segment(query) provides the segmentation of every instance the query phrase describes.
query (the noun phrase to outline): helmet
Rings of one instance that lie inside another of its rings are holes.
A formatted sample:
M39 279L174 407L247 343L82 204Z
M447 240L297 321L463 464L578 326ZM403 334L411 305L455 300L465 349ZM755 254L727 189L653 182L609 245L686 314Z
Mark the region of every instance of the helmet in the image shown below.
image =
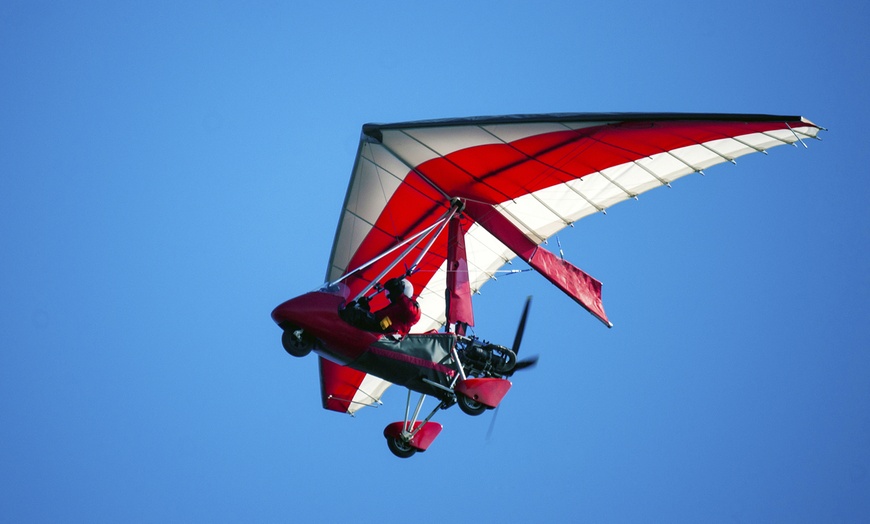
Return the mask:
M412 298L414 291L413 285L410 282L403 278L392 278L383 286L390 295L395 295L397 296L403 294L408 298Z

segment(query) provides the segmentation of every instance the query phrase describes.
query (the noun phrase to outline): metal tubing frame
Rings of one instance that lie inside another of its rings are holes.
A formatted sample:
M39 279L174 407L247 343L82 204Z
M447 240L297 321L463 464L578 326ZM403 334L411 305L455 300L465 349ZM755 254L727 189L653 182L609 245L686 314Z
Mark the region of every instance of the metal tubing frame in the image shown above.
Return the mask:
M467 380L466 373L465 375L464 369L460 361L455 345L451 349L451 354L456 363L459 374L463 381ZM458 377L454 377L452 384L451 382L451 387L454 385Z
M335 281L327 283L331 286L341 282L355 273L364 269L378 261L396 250L417 239L421 236L426 235L439 225L440 219L439 221L412 236L358 267L353 270L346 273Z
M441 234L455 214L458 209L457 205L452 205L446 216L441 218L442 222L441 225L437 233L432 236L429 242L424 249L416 259L409 269L409 273L413 272L427 252L430 250L435 241Z
M407 431L410 406L411 391L412 390L408 389L408 392L406 405L404 418L403 433L406 433Z
M411 399L411 394L412 390L408 388L408 393L405 411L405 417L403 425L402 437L409 442L431 419L441 408L442 404L441 402L425 417L420 425L416 428L413 427L416 423L424 401L427 396L426 394L421 394L416 406L413 417L409 418Z
M416 247L422 242L431 231L440 225L441 227L438 232L429 242L424 250L418 257L411 268L415 268L422 258L428 252L435 240L458 209L458 204L454 202L446 213L441 218L428 228L421 234L406 248L404 252L391 263L374 279L362 290L355 296L353 300L357 300L363 296L371 289L390 271L395 267ZM366 267L391 251L389 251L361 267Z
M426 230L426 234L420 236L406 248L404 252L391 263L374 279L362 290L355 296L353 300L357 300L363 296L379 282L382 278L405 258L411 250L421 243L422 241L431 230L438 226L443 218Z
M451 387L455 382L455 378L450 387L441 384L433 381L426 378L422 378L421 381L429 385L437 388L449 393L453 394L455 390ZM458 374L455 376L458 377Z
M442 403L439 403L429 414L422 422L418 428L414 430L410 433L410 438L413 438L431 419L441 408Z
M413 418L409 421L407 414L409 410L410 406L410 388L409 391L408 403L406 407L406 416L405 420L404 433L411 435L416 421L423 403L426 397L426 394L421 394L414 412Z
M411 389L408 389L408 394L405 412L405 417L403 429L403 438L409 441L422 429L441 408L442 404L441 402L425 417L420 425L416 429L413 427L416 422L423 403L427 395L421 393L420 400L419 398L412 420L408 416L410 411L411 395Z

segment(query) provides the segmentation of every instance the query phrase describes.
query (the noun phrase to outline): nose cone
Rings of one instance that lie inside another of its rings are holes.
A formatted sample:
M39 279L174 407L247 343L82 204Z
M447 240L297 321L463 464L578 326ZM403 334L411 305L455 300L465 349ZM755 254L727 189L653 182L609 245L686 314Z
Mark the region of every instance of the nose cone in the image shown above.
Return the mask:
M362 331L341 319L339 311L345 300L343 296L332 293L317 291L298 296L279 305L271 313L272 320L284 330L300 328L319 341L319 351L326 351L335 361L347 363L359 357L380 335Z
M272 320L279 326L292 323L292 319L294 318L294 314L293 299L286 301L272 310L271 315Z
M289 326L309 329L322 327L328 331L334 328L335 322L339 320L338 309L343 302L343 298L333 294L318 292L312 292L291 299L277 306L272 312L271 316L274 322L285 329Z

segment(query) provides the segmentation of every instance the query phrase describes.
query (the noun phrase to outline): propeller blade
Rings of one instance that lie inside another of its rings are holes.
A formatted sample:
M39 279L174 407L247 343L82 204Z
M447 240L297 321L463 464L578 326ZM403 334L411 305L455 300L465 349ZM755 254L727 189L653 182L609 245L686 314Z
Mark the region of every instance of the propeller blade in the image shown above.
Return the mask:
M539 357L536 355L525 359L519 360L515 366L506 376L511 377L517 370L532 368L537 364ZM493 410L493 415L486 437L487 442L490 441L494 430L496 420L501 404Z
M518 327L512 347L515 356L518 354L524 332L532 298L532 296L528 296L523 309ZM505 376L511 376L517 371L522 369L534 367L537 363L539 357L536 355L526 359L518 360L513 368ZM494 430L496 420L500 405L495 408L488 432L486 438L488 442L491 438Z
M513 370L514 372L518 370L534 367L537 363L539 357L537 355L526 359L519 360Z
M513 344L512 349L515 354L518 354L524 331L530 307L532 296L528 296L523 310L518 328L515 337Z
M489 442L493 434L496 420L500 406L497 406L493 412L493 416L489 427L486 436L486 441Z
M514 367L514 368L504 375L509 377L513 375L517 371L534 367L537 363L539 357L536 355L526 359L519 360Z

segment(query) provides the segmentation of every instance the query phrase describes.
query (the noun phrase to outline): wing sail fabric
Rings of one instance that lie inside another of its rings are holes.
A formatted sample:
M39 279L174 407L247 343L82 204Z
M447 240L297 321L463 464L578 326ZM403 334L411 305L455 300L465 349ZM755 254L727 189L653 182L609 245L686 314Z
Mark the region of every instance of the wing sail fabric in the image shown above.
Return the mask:
M750 153L816 136L820 128L798 116L695 114L614 114L565 114L471 118L365 126L327 272L327 279L334 280L438 220L449 206L450 198L457 197L493 206L534 244L539 244L573 222L656 187L664 186L683 176ZM444 321L446 238L435 243L412 281L419 293L425 316L418 329L438 328ZM499 239L470 221L464 225L471 287L474 292L493 276L493 272L516 255ZM377 275L386 264L376 264L346 281L351 285Z
M391 383L360 371L341 365L320 357L319 362L321 385L321 396L324 409L352 414L363 407L379 404L381 397Z

